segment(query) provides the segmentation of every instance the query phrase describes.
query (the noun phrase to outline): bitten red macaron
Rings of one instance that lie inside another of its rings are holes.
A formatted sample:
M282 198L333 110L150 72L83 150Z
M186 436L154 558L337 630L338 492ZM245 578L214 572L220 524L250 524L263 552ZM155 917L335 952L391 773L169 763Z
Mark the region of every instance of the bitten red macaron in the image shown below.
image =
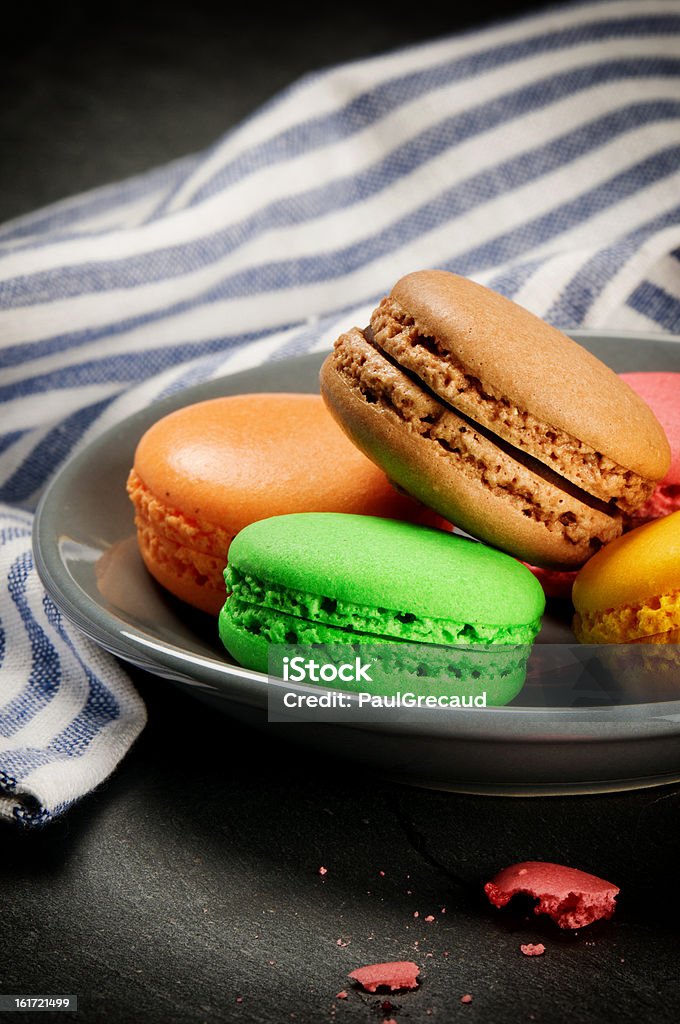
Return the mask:
M504 908L514 896L521 894L529 896L538 901L534 909L534 914L547 914L562 928L578 929L586 926L597 920L611 918L615 911L615 900L620 891L618 887L599 877L564 865L547 862L528 861L515 864L500 871L484 888L489 901L498 908Z
M409 520L443 526L443 521L416 501L392 488L384 473L351 444L328 413L320 396L303 394L265 393L217 398L187 406L160 419L140 438L127 488L134 507L139 546L145 565L156 580L176 597L215 616L225 601L223 573L231 540L245 526L262 519L295 512L342 512Z

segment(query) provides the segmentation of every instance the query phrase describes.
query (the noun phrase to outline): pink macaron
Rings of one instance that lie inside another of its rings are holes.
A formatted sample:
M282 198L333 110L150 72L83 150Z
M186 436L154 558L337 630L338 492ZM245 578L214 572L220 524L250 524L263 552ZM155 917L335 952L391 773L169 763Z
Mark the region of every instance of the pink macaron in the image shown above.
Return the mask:
M658 483L650 497L641 508L636 510L632 526L670 514L680 509L680 373L659 371L620 373L620 377L641 397L652 410L665 431L671 450L671 464L667 475Z
M626 518L624 528L628 530L671 513L680 509L680 373L663 371L626 372L619 375L645 402L652 410L665 431L671 450L671 462L669 472L657 485L646 503L636 510L634 516ZM576 571L557 571L529 566L541 583L547 597L569 601Z

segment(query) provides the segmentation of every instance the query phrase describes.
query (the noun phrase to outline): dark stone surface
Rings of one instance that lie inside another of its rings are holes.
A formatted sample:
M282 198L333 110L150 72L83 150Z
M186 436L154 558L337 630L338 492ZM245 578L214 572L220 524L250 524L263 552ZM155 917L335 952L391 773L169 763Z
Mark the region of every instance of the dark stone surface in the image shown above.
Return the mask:
M35 834L0 826L0 992L78 993L79 1015L28 1014L28 1019L195 1024L201 1022L370 1024L392 1016L400 1023L463 1020L513 1024L521 1022L677 1021L680 1007L677 988L680 834L677 824L680 786L593 797L526 799L483 798L402 788L239 727L156 679L135 676L149 704L151 724L113 778L56 823ZM0 218L16 215L53 199L135 172L203 147L273 94L308 70L466 27L531 4L419 5L398 12L357 4L316 13L290 5L274 19L223 5L220 13L201 1L189 4L56 5L42 18L26 4L4 28ZM527 905L498 913L483 899L482 883L502 865L530 858L564 862L603 875L623 888L615 918L575 934L531 916ZM422 988L403 995L369 997L348 984L346 973L367 962L414 959L422 969ZM521 956L519 943L542 941L547 949L540 959ZM458 1002L465 992L474 996L470 1006Z
M527 12L543 5L531 0L504 3L482 0L471 6L426 1L396 13L393 5L346 0L341 6L285 4L254 10L253 5L199 0L181 4L178 0L125 0L97 3L68 0L50 5L5 4L1 15L0 110L0 221L86 189L126 177L206 147L279 91L309 71L476 26L514 11Z
M389 998L398 1024L430 1020L516 1022L677 1021L678 891L672 880L677 869L679 787L594 797L534 799L481 798L400 787L234 725L159 680L136 676L150 709L150 726L113 778L62 820L35 835L1 829L0 902L2 909L2 992L76 992L81 1002L77 1020L121 1022L329 1022L365 1024L386 1019L380 1005ZM531 914L528 902L501 912L487 904L481 885L504 864L526 859L556 860L603 875L623 888L615 917L574 934ZM367 995L347 981L347 972L367 963L412 958L423 971L420 990L398 995ZM545 956L527 959L518 948L525 942L544 942ZM473 994L472 1006L459 1004L464 993Z

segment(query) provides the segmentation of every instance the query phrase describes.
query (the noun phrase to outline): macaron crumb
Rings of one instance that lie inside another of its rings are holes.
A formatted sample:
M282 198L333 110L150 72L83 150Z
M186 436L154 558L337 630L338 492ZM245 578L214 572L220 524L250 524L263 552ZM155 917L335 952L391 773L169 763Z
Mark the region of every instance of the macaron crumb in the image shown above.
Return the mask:
M543 955L545 952L545 948L544 944L540 943L535 944L531 943L521 944L520 949L523 954L528 957L533 957Z
M350 973L348 977L355 981L367 992L375 992L380 988L386 988L392 991L408 990L417 988L420 969L413 961L397 961L392 962L372 964L361 967Z
M324 876L328 873L328 869L324 866L320 866L318 869L318 873L320 876Z
M335 998L341 1000L345 1000L349 997L347 991L343 990L339 992L338 992Z
M423 920L427 923L431 923L435 921L435 917L432 915L427 915Z
M473 1003L473 996L468 993L460 997L460 1003L465 1005Z

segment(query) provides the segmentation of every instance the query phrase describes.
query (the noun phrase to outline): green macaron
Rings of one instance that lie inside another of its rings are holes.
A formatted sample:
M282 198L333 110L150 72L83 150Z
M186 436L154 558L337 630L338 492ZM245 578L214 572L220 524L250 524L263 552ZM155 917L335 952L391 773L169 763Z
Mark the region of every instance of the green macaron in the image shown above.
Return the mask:
M455 685L487 676L495 688L489 703L505 703L522 685L527 655L540 625L545 600L540 584L523 565L511 557L479 543L443 531L394 520L337 513L300 513L269 518L245 527L231 543L225 579L228 596L219 617L219 633L226 648L240 664L264 672L272 670L271 652L320 645L388 644L385 656L392 672L397 659L407 677L441 689L448 671ZM394 677L378 685L379 691L400 689Z

